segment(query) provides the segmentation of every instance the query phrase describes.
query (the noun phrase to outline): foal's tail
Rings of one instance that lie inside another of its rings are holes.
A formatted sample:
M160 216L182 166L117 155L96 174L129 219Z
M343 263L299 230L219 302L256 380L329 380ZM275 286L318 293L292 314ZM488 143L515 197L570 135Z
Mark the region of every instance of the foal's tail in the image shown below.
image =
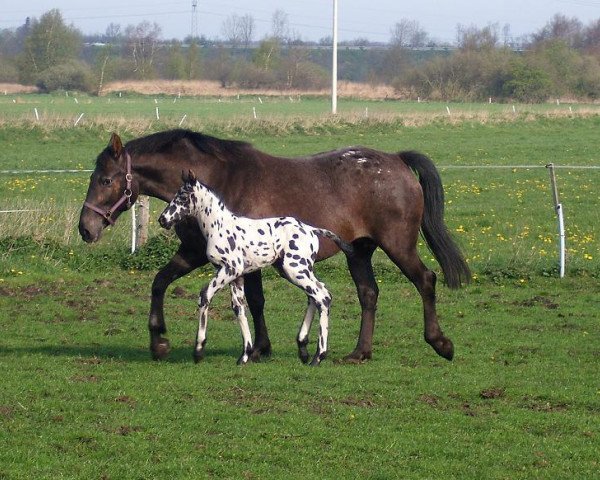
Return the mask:
M440 265L445 277L445 282L449 288L456 289L469 282L471 278L471 272L460 250L451 237L444 222L444 193L442 183L438 172L432 161L426 156L416 152L400 152L399 155L406 164L418 174L419 180L424 196L424 214L421 227L426 241L434 256Z
M328 238L334 242L346 255L354 255L354 247L350 244L344 241L337 235L329 230L313 227L315 233L320 236Z

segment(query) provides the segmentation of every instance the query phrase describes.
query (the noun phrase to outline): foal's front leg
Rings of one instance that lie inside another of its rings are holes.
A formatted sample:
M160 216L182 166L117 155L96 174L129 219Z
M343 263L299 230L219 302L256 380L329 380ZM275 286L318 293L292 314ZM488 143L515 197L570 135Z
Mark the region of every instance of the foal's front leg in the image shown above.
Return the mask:
M219 291L226 285L236 278L236 277L226 273L224 268L220 268L211 282L203 288L198 299L199 311L199 320L197 336L193 356L196 363L203 359L204 355L204 350L206 342L206 336L208 316L208 308L211 301L215 294Z
M240 327L243 343L242 353L237 362L238 366L247 363L253 351L252 340L247 318L245 314L245 308L244 281L243 277L239 277L230 283L232 308L238 320Z

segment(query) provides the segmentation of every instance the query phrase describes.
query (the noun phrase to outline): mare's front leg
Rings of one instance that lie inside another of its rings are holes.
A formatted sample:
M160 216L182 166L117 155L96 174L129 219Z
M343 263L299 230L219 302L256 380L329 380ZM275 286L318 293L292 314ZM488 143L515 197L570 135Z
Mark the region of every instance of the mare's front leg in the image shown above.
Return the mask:
M170 345L168 339L161 336L167 331L164 319L164 297L166 290L171 283L190 272L196 268L207 263L206 256L199 250L190 250L181 245L178 251L164 268L159 271L155 277L152 286L152 294L149 318L150 347L152 358L156 360L161 360L165 358L170 351Z
M238 366L247 363L253 351L252 344L252 339L245 311L244 278L240 277L230 283L231 291L231 300L232 308L238 320L240 327L243 343L242 353L237 362Z
M244 286L245 294L250 312L253 319L255 336L253 348L251 356L251 361L259 361L261 356L271 356L271 345L264 317L264 307L265 301L263 291L261 270L258 270L244 275Z
M221 267L214 278L202 290L198 299L199 311L199 322L193 357L196 364L204 358L204 351L206 343L206 336L208 317L208 308L211 301L215 294L240 275L233 273L225 273L230 269Z

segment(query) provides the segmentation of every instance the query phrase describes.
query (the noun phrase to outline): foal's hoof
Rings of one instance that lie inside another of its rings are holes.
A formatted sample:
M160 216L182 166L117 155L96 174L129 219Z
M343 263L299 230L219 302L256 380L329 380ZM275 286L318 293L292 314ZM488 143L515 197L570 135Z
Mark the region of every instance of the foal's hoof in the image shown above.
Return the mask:
M324 352L319 354L320 353L315 354L315 355L310 363L310 365L311 367L318 366L320 365L322 361L326 358L327 354L327 352Z
M203 349L201 350L194 350L193 355L194 363L199 363L204 357L204 351Z
M371 359L372 355L371 351L366 352L356 349L355 350L343 358L342 360L344 363L355 364L359 364Z
M427 342L431 345L438 355L450 361L454 358L454 349L452 341L446 337L442 336L434 340Z
M150 347L153 360L163 360L167 357L171 350L169 341L165 338L159 338L156 342L152 342Z
M309 354L307 349L308 343L308 339L306 339L302 341L297 340L298 354L298 356L302 363L304 364L308 363L309 358Z
M304 364L308 363L309 358L309 354L307 348L307 344L300 344L299 342L298 347L298 356L302 363Z

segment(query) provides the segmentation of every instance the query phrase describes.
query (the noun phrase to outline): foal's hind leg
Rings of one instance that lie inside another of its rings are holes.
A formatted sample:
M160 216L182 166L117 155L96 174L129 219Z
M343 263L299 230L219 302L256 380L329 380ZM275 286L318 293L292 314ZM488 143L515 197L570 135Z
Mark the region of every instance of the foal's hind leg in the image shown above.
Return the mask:
M308 302L306 312L297 337L298 353L299 357L303 363L308 363L309 355L307 347L309 339L309 334L314 316L317 309L315 301L308 295Z
M240 277L230 283L231 293L231 300L232 308L238 320L240 327L243 343L243 348L242 353L237 362L240 365L247 363L252 352L252 339L245 311L244 304L245 299L244 292L244 281L243 277Z
M415 286L422 297L424 316L424 337L427 343L431 345L438 355L442 356L448 360L452 360L454 353L454 349L452 341L444 335L439 325L436 310L436 299L435 294L436 276L434 272L426 268L417 253L416 247L405 249L392 249L384 247L382 247L389 257L402 271L406 276Z
M313 265L311 260L305 259L305 265L285 257L282 263L281 268L283 275L291 282L303 290L309 298L309 303L307 309L298 337L299 355L300 359L304 362L308 360L308 354L306 350L306 346L308 342L308 335L316 307L320 313L318 343L317 350L310 364L312 366L319 365L321 361L325 359L327 354L329 319L329 310L331 302L331 295L322 282L315 277L313 271Z

